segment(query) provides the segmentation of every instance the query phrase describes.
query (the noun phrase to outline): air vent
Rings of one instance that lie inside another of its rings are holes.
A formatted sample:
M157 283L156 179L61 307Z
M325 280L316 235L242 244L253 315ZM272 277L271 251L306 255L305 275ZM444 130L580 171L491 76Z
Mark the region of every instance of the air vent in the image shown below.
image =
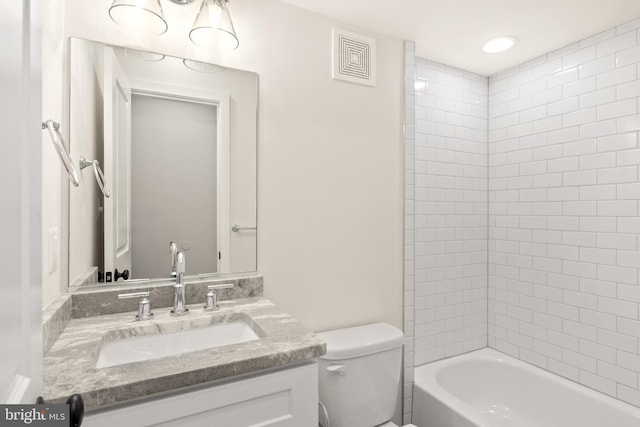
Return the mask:
M376 86L376 64L375 39L349 32L339 29L333 28L333 70L332 79L339 80L371 86Z

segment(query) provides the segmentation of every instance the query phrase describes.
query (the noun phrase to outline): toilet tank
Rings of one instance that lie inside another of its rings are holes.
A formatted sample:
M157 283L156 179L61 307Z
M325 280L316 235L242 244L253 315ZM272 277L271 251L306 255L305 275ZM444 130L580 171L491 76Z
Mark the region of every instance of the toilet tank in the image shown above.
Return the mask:
M401 383L403 334L400 330L386 323L377 323L330 331L316 334L327 343L327 353L319 359L319 395L321 403L325 406L329 415L330 427L373 427L388 421L393 417L399 396Z

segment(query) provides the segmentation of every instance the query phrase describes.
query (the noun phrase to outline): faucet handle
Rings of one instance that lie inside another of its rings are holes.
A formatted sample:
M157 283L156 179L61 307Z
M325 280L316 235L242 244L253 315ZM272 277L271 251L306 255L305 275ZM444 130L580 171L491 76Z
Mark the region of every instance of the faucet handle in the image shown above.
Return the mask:
M206 303L204 307L204 311L213 311L219 309L217 295L214 290L221 289L231 288L235 285L232 283L227 283L223 284L207 285L208 291L206 297Z
M149 298L150 293L147 291L143 292L137 292L117 295L118 299L141 298L138 304L138 313L136 316L136 320L147 320L153 318L153 314L151 311L151 302Z

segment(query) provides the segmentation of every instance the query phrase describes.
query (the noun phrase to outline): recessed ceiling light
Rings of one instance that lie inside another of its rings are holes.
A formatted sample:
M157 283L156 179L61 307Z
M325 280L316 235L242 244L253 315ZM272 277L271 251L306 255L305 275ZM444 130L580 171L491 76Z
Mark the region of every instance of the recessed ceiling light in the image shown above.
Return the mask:
M482 48L483 52L488 53L498 53L507 50L513 46L518 40L515 36L501 36L492 39L486 42Z

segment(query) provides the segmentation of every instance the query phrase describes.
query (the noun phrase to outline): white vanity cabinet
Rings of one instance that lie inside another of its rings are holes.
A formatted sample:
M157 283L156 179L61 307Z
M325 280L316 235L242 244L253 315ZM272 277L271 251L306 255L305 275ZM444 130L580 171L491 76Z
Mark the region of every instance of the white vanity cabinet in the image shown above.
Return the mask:
M156 399L114 408L106 411L86 414L82 427L144 427L149 426L178 427L318 427L318 384L317 364L313 361L293 367L257 374L237 380L213 385L209 387L178 394L164 395Z

